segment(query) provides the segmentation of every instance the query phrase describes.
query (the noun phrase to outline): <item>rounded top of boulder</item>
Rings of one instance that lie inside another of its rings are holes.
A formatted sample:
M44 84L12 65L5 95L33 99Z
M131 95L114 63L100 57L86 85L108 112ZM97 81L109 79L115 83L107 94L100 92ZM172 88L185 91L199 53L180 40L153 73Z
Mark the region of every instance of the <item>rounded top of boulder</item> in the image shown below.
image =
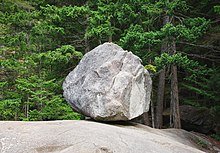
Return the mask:
M63 84L64 96L66 100L70 103L74 110L83 114L97 120L111 121L120 120L129 120L134 118L148 111L149 107L150 100L151 86L152 82L150 76L148 72L141 63L140 58L135 55L131 52L124 51L121 47L113 43L105 43L95 48L86 54L84 56L78 65L66 78Z
M98 48L104 47L108 47L112 49L120 50L124 51L120 46L114 43L110 42L106 42L102 44L93 49L92 51Z
M90 52L99 50L100 49L105 49L105 51L109 51L117 50L120 51L118 50L123 51L124 51L120 46L114 43L110 42L106 42L96 47L92 50Z

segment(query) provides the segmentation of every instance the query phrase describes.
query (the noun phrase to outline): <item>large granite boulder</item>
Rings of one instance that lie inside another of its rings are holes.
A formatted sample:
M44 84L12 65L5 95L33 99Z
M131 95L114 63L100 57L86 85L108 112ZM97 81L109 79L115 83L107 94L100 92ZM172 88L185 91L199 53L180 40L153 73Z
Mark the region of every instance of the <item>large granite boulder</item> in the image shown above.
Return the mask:
M143 65L141 65L141 59L130 52L124 50L116 44L110 43L104 43L86 54L84 56L77 67L67 76L63 84L64 96L66 100L70 103L74 110L92 118L96 120L108 121L125 120L130 120L141 115L149 110L150 97L152 85L152 81L148 71L144 69Z

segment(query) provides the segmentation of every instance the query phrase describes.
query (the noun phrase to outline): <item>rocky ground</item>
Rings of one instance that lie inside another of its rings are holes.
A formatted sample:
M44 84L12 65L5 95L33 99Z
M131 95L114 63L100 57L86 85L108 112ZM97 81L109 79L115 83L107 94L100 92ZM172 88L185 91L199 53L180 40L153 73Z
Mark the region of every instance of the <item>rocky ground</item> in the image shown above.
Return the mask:
M111 124L99 123L91 121L54 121L32 122L12 122L2 121L0 124L0 153L45 153L49 152L58 153L115 153L172 153L193 153L208 152L207 148L211 145L203 139L183 130L170 129L168 130L160 130L138 124L132 123L117 124L119 123ZM211 152L217 152L217 146L211 146L216 150L208 151Z

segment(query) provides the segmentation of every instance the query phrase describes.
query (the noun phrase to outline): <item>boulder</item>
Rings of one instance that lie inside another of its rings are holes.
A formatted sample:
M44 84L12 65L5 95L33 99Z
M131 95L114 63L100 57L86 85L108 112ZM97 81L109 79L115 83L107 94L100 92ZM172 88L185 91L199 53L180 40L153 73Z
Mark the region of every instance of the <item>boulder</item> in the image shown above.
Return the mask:
M84 56L78 65L73 71L69 73L65 80L63 84L64 95L65 99L69 102L73 109L78 112L90 117L96 120L107 121L130 120L141 115L149 110L150 96L151 95L152 81L150 76L148 72L141 63L141 59L130 52L124 50L116 44L110 43L104 43L86 54Z
M192 140L192 136L196 138L197 142L201 142L205 143L206 141L202 139L201 140L197 138L190 133L180 129L174 129L160 130L137 124L128 123L125 125L111 125L88 121L54 121L32 122L10 122L2 121L0 124L0 152L3 153L202 153L203 151L199 150L199 143L194 143ZM204 150L206 152L210 152L205 150Z

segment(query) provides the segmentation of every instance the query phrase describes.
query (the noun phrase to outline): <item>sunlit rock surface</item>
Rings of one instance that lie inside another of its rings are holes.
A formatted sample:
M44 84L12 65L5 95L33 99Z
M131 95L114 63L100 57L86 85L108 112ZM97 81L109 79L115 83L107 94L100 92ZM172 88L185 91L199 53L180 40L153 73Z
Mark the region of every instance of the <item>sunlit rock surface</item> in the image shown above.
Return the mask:
M151 91L152 85L152 81L150 76L148 72L141 63L141 59L130 52L125 51L117 45L112 43L104 43L86 54L84 56L77 67L67 76L63 84L64 96L66 100L70 103L74 110L83 114L91 117L96 120L110 121L123 120L130 120L141 115L149 110L150 98Z
M45 121L41 122L0 122L0 153L71 153L201 153L202 151L198 150L190 137L190 133L183 130L172 129L168 130L159 130L137 124L111 125L88 121Z

